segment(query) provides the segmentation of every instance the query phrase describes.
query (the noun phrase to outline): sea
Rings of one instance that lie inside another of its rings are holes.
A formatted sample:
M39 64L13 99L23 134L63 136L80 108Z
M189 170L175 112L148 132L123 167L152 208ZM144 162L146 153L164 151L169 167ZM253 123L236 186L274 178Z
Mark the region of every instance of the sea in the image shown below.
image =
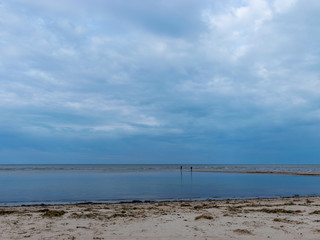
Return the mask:
M316 176L283 175L267 174L223 173L223 171L251 172L255 171L262 172L299 172L320 173L320 165L224 165L220 164L204 165L182 165L182 171L180 165L172 164L168 165L164 164L159 165L151 164L130 164L112 165L83 164L79 165L0 165L0 206L9 206L51 204L97 203L165 201L218 199L273 198L299 196L320 196L320 177ZM197 171L222 171L217 173Z

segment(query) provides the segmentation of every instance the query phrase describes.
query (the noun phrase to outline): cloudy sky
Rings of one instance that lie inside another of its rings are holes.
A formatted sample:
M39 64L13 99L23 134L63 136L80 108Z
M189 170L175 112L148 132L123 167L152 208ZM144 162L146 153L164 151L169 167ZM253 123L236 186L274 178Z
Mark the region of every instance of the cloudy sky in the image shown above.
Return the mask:
M46 1L30 0L0 0L0 163L270 163L320 163L320 0L158 0L50 0Z

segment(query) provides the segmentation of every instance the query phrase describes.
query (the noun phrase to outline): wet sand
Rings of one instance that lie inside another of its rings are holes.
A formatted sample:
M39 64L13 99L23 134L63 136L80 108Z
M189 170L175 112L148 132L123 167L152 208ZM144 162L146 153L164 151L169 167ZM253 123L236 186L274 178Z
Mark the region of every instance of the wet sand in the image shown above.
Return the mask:
M193 170L193 172L200 172L217 173L231 173L248 174L263 174L280 175L289 175L306 176L320 176L320 173L306 172L284 172L266 171L213 171L197 170Z
M0 239L102 239L127 240L142 239L176 240L197 239L215 239L219 240L230 239L320 239L320 197L294 197L292 198L233 200L220 200L165 202L144 203L90 204L42 206L0 207Z

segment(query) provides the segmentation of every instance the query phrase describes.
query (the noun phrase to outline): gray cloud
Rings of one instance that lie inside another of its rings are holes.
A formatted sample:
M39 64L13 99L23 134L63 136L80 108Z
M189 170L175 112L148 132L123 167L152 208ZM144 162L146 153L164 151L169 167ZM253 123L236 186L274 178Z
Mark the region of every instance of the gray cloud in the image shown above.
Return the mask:
M17 1L3 1L0 7L0 103L0 133L1 151L6 158L18 159L19 153L28 152L30 159L45 156L57 156L68 153L76 158L81 153L94 156L92 161L119 162L170 162L177 158L181 161L220 162L288 162L292 159L296 162L303 162L307 156L311 163L317 155L306 154L318 140L317 136L319 115L319 61L317 12L320 6L316 1L277 1L223 1L214 3L190 1L116 1L49 1ZM309 144L300 140L307 139ZM82 158L82 162L90 161Z

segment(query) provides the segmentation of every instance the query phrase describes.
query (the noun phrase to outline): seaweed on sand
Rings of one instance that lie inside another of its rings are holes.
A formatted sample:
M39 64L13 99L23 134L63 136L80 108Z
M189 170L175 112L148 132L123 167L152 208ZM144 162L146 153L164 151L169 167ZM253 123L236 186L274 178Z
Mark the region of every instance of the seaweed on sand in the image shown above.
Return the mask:
M214 217L210 214L206 213L203 214L196 217L195 216L195 220L205 219L212 220L213 218Z
M247 235L252 235L254 234L250 231L246 229L235 229L234 232L237 233Z
M59 217L63 216L66 212L63 210L57 210L41 209L43 210L39 210L39 212L44 212L42 216L45 217Z
M0 210L0 216L12 214L17 212L18 211L6 210Z
M297 213L301 213L301 211L299 210L294 210L278 209L271 209L264 208L255 210L254 211L269 213L287 213L292 214Z

